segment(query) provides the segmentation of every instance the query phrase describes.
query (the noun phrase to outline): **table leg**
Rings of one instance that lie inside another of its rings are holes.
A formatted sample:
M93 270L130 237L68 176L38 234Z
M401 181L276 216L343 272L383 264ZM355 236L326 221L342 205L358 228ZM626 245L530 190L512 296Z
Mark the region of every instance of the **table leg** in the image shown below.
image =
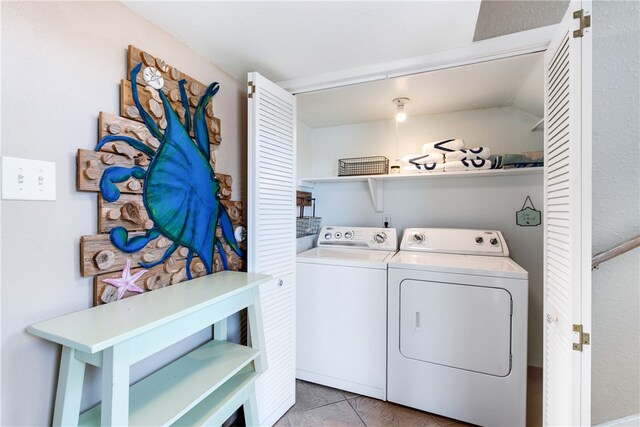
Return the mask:
M106 426L127 426L129 422L128 418L129 408L129 353L128 345L125 343L108 348L103 351L102 380L102 394L101 425Z
M266 371L267 365L265 351L266 351L262 319L260 296L258 287L255 287L252 291L252 304L247 307L247 319L249 340L251 347L260 350L260 355L256 358L254 363L256 372L260 373Z
M85 363L80 361L75 358L75 350L63 345L57 388L53 421L53 426L70 425L78 425L85 368Z
M243 405L243 409L245 420L245 425L248 427L258 426L259 424L256 396L255 385L255 381L247 387L248 398Z
M227 330L227 326L228 318L225 318L214 324L214 339L217 340L226 341L228 338Z

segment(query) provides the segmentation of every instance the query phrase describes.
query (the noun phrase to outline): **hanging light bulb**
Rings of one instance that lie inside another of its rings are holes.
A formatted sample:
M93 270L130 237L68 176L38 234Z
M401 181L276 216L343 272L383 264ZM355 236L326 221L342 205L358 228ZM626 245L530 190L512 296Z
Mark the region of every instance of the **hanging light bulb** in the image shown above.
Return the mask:
M392 101L396 106L396 115L395 117L397 122L403 122L405 121L407 117L406 113L404 109L405 104L409 102L409 98L403 97L399 98L397 98Z
M406 114L404 111L404 105L399 105L397 106L396 121L399 122L404 122L406 119Z

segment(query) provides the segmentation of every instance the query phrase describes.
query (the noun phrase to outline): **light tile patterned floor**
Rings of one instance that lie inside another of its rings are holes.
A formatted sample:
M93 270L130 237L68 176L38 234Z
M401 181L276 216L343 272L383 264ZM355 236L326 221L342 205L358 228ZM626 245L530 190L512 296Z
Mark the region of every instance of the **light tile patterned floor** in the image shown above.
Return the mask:
M352 426L443 427L468 426L468 424L451 419L359 395L298 380L296 390L296 404L274 425L278 427L336 426ZM542 394L542 379L539 372L529 373L528 386L527 419L527 427L536 427L541 426Z

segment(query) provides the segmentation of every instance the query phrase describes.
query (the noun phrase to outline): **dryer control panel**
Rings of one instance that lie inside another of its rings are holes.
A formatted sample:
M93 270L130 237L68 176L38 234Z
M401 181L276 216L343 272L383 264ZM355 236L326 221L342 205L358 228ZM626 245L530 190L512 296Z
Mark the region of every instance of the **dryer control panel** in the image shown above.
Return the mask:
M397 232L395 228L357 227L324 226L321 230L318 239L317 246L371 249L376 249L390 251L396 251L398 247L398 243Z
M427 252L474 255L497 256L509 256L508 248L501 231L491 230L455 229L437 228L407 228L404 232L400 248L401 250Z

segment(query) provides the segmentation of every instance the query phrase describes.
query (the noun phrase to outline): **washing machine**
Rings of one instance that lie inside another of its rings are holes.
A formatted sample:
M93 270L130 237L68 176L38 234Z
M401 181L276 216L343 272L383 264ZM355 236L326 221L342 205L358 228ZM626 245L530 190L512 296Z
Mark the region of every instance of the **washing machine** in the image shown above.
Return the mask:
M485 230L412 228L405 230L399 251L388 263L388 380L387 399L392 402L478 425L493 426L525 426L526 420L528 273L510 258L506 242L501 232Z
M392 228L346 227L322 227L316 247L297 256L296 311L296 378L384 400L386 396L387 261L397 252L398 240L396 230Z

